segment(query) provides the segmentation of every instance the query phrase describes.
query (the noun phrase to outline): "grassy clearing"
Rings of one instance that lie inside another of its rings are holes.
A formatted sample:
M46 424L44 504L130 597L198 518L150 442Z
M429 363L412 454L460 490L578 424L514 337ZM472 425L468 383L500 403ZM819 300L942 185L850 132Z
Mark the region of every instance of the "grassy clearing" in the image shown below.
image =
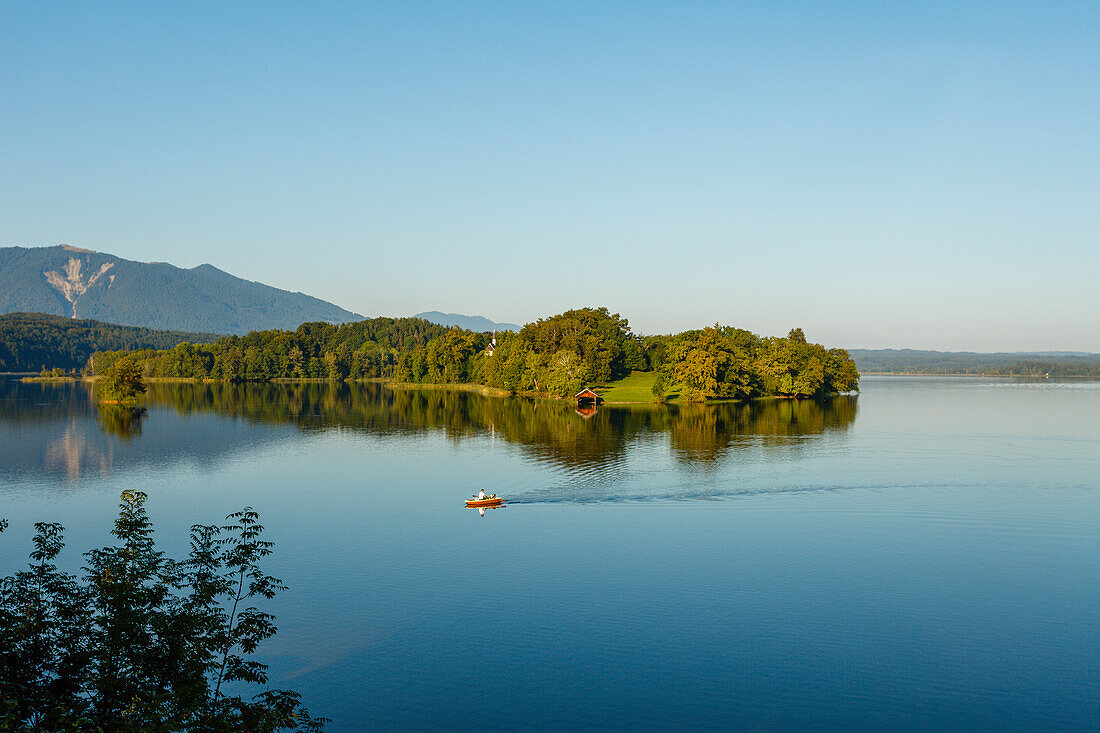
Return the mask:
M607 404L640 403L653 403L654 399L652 388L657 378L657 372L649 372L633 371L629 377L609 383L597 391Z

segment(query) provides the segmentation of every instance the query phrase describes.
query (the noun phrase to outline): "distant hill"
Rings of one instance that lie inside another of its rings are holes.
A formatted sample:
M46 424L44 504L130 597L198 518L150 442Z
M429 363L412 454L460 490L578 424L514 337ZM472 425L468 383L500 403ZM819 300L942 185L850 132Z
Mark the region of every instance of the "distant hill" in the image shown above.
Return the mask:
M519 331L521 326L511 323L497 323L481 316L471 316L453 313L444 313L437 311L429 311L416 314L413 318L420 318L443 326L455 326L476 332L505 331Z
M206 264L187 270L165 263L138 263L107 254L63 246L38 248L0 247L0 313L24 312L45 313L75 318L90 318L119 324L157 329L238 334L267 329L293 329L303 322L320 321L335 323L359 320L363 317L308 295L286 291L239 278Z
M0 314L0 372L16 372L37 371L43 368L81 369L86 363L90 355L98 350L169 349L184 341L195 343L212 343L220 336L216 334L150 330L145 328L118 325L92 320L76 320L57 315L33 313Z
M859 371L863 373L956 374L1051 375L1064 376L1086 376L1100 373L1100 354L1073 352L1003 352L991 353L969 352L946 352L906 349L848 349Z

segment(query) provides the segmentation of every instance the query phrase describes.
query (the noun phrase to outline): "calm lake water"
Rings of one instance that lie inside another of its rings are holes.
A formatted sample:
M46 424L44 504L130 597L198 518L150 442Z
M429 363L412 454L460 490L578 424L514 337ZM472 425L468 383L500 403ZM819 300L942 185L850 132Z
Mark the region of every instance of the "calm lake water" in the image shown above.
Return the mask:
M66 564L78 566L81 552L106 540L122 489L143 489L163 546L182 555L190 523L215 521L246 504L257 508L277 548L269 568L292 588L272 605L281 631L262 649L275 683L300 690L312 712L334 718L330 730L479 727L493 729L795 729L1094 728L1100 716L1100 383L942 378L864 378L862 394L820 404L772 402L744 406L602 409L587 420L567 405L436 391L394 391L375 385L156 385L140 420L98 414L83 385L38 385L0 377L0 514L12 522L0 540L0 574L26 560L33 521L61 521L67 528ZM482 487L511 499L509 506L480 515L462 500Z

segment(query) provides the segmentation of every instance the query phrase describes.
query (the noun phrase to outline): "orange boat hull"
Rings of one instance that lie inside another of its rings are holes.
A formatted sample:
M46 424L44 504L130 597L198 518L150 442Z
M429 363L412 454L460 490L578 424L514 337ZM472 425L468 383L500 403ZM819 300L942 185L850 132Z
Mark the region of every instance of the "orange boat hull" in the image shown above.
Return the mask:
M473 499L466 500L466 507L486 507L504 505L504 499L498 497L490 499L488 498L483 500Z

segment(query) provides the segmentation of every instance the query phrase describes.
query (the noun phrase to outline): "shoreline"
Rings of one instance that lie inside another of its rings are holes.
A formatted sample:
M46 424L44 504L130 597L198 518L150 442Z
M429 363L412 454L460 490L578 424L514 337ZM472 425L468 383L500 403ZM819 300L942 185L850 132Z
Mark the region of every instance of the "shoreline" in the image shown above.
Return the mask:
M150 377L145 380L147 384L160 383L227 384L357 384L376 383L395 390L414 390L474 392L485 396L503 398L512 397L570 403L575 399L569 396L557 397L548 393L529 391L515 391L473 383L416 383L400 382L378 377L353 379L303 378L299 379L281 378L236 382L209 378L199 379L164 377ZM626 400L601 399L599 404L603 406L649 406L703 404L743 404L772 400L787 400L792 401L813 400L813 397L802 397L791 395L768 395L749 399L718 399L695 403L676 398L661 401L653 400L630 401ZM96 377L83 377L81 381L95 382ZM834 397L855 393L836 393L826 397Z

